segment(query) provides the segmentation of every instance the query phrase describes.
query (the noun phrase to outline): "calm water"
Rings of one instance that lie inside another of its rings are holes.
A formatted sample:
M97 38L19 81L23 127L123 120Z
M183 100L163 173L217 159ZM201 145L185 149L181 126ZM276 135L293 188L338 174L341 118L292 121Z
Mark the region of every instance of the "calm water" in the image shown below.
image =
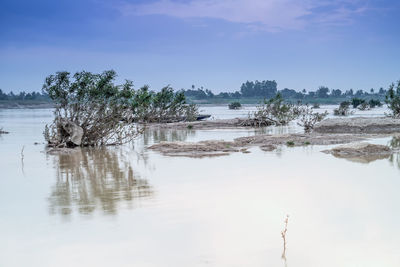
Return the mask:
M159 131L148 132L131 145L100 150L87 149L68 155L47 155L44 151L42 133L44 125L52 120L51 110L0 110L0 125L11 133L0 137L0 237L0 266L231 266L286 266L281 258L283 243L280 234L284 227L285 216L289 213L287 259L287 266L306 267L335 266L400 266L400 214L400 170L397 157L366 163L341 159L319 152L330 147L320 146L280 149L274 152L263 152L255 147L250 154L238 153L223 157L198 159L165 157L145 149L147 145L164 140L193 141L211 139L227 139L267 132L291 132L301 130L294 124L281 128L259 130ZM216 118L230 118L239 114L246 116L251 107L238 111L230 111L225 106L202 108ZM366 112L375 116L383 114L384 108ZM392 138L383 138L372 142L387 144Z

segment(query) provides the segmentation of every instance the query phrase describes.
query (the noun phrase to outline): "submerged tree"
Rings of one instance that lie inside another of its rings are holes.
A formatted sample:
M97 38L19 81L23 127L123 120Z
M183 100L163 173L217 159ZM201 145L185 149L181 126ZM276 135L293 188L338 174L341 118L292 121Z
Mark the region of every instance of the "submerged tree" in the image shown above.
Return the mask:
M258 126L256 127L275 125L285 125L299 116L298 109L293 104L285 103L279 92L275 97L268 100L264 100L263 104L257 107L257 111L250 115L248 119L241 124L244 126Z
M334 109L334 115L339 116L346 116L351 114L350 108L350 104L352 104L348 101L342 101L337 109Z
M324 113L314 112L313 108L310 108L307 104L306 106L300 107L300 113L298 125L303 127L305 132L307 133L313 130L315 124L323 120L328 114L326 110Z
M242 106L240 102L231 102L230 104L229 102L228 108L234 110L240 109Z
M142 123L155 122L172 122L185 120L186 121L191 121L196 120L198 113L198 109L196 105L186 103L186 98L183 91L174 92L173 88L166 86L159 92L150 91L148 86L144 86L135 92L131 100L131 108L134 115L134 121Z
M399 118L400 116L400 80L395 84L396 83L392 83L389 87L386 97L386 101L384 101L388 104L388 108L392 111L391 112L390 116L397 118Z
M78 146L95 146L119 144L132 140L138 133L136 126L129 122L133 120L134 114L130 108L130 104L131 98L134 93L132 82L128 81L119 86L113 83L117 75L115 71L111 70L99 74L95 74L85 71L77 72L71 77L69 72L59 72L46 78L43 89L55 103L54 119L52 124L46 127L44 132L45 138L49 145L61 147Z
M2 129L4 128L0 127L0 135L3 134L7 134L10 132L8 132Z
M134 90L132 81L127 80L121 85L115 85L114 81L116 77L116 72L112 70L97 74L84 71L75 73L71 78L69 72L58 72L47 77L43 89L56 104L55 118L51 126L46 126L44 134L46 140L50 145L59 147L117 145L130 141L140 132L135 123L159 122L170 122L184 120L189 121L196 120L198 113L198 108L194 105L188 105L183 91L176 92L168 85L159 92L150 91L148 86L144 86L138 90Z

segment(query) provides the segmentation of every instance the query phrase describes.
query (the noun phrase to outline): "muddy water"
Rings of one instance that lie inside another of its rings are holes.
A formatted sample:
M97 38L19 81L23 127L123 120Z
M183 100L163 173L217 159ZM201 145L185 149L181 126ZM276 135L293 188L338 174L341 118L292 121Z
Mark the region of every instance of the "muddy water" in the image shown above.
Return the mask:
M282 258L283 242L280 234L284 227L285 216L289 214L286 257L288 266L400 266L400 217L398 213L400 206L400 164L397 156L370 162L341 159L319 152L331 146L283 148L273 152L263 152L254 147L249 154L238 153L223 157L198 159L165 157L145 149L147 145L164 140L195 141L209 139L228 139L265 132L290 132L300 130L294 124L284 128L257 130L192 131L164 131L148 132L131 145L100 150L88 149L65 155L45 155L43 143L34 146L34 142L43 142L42 133L44 125L52 120L51 110L0 110L0 125L11 134L0 136L0 254L0 266L286 266ZM233 116L220 107L206 107L206 111L212 112L216 118ZM372 141L385 144L391 143L391 137Z

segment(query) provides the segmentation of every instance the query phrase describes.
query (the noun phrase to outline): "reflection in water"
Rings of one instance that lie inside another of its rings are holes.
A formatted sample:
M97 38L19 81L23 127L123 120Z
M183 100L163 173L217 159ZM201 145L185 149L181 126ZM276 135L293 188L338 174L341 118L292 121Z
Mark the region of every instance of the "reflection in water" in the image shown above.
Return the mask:
M56 184L52 187L52 191L49 200L51 214L57 214L68 215L72 213L75 207L81 214L90 214L98 208L101 208L106 214L116 214L119 203L124 201L128 204L132 204L132 200L151 197L153 193L152 188L145 179L136 178L131 165L126 156L122 150L100 149L80 149L68 154L58 154L54 156L55 164L57 172L56 179Z
M379 155L371 155L365 154L367 155L361 155L354 157L350 157L332 154L334 156L338 158L343 158L349 161L367 164L377 160L386 159L388 159L393 165L397 165L400 169L400 137L395 136L388 142L387 146L388 146L395 152L389 155L385 154Z
M196 135L194 130L188 130L190 129L185 130L179 129L180 130L172 129L171 129L149 128L144 131L143 136L142 135L144 145L148 145L153 143L157 143L163 141L167 141L171 142L178 141L185 141L188 137Z
M285 227L283 231L281 232L281 236L283 240L283 250L281 258L282 258L284 262L284 266L287 267L287 257L286 259L287 243L286 236L288 229L287 230L289 215L287 215L285 221L284 220L285 226Z
M371 162L373 162L377 160L386 159L390 157L390 155L362 155L355 157L342 157L335 155L334 155L335 157L340 158L344 158L349 161L359 163L367 164Z
M400 147L400 137L393 137L389 143L389 146L394 150L395 150L399 151ZM397 165L398 168L400 168L400 153L398 152L396 153L392 153L394 154L390 155L389 160L393 165Z

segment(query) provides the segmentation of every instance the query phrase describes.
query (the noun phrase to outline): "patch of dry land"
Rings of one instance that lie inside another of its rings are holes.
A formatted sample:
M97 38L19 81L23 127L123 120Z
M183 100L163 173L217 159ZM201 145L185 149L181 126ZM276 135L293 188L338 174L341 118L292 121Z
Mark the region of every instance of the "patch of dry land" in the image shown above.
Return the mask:
M203 157L227 155L233 152L248 152L248 148L256 146L265 151L272 151L282 145L295 146L344 144L363 141L372 138L386 137L400 132L400 120L389 118L360 118L349 118L327 119L318 124L313 132L308 134L303 134L299 133L279 135L270 135L268 134L237 138L230 142L222 140L213 140L197 142L163 142L150 146L149 149L157 151L165 155L172 156ZM236 128L241 126L243 120L239 119L222 120L187 123L176 123L151 126L156 127L182 129L187 129L188 125L192 125L193 129L213 129ZM353 156L366 155L390 155L394 151L386 146L380 146L363 143L363 145L354 146L345 150L344 148L333 150L331 154L338 156L348 154Z
M201 121L187 122L165 123L154 123L146 125L151 128L170 129L178 129L176 130L183 129L203 130L226 129L232 129L236 128L245 127L244 125L247 119L237 118L232 119L211 120Z
M352 118L332 118L324 120L318 124L314 128L314 132L321 133L341 133L374 134L385 134L400 133L400 119L396 119L388 117L356 117Z
M384 159L389 157L395 151L387 146L367 143L365 142L361 142L357 143L353 143L339 146L329 150L325 150L321 152L327 153L339 158L345 158L349 160L366 163L379 159Z

